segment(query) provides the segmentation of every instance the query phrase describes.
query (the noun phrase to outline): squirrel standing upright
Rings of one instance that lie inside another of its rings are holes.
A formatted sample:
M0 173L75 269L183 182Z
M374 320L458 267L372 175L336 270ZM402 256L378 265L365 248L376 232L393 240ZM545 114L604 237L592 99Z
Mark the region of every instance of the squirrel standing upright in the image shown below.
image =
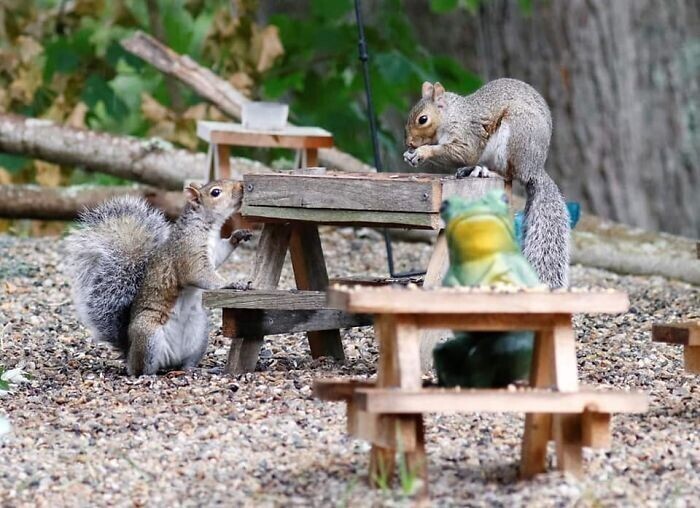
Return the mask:
M240 283L228 284L215 270L231 253L240 242L248 240L252 234L247 230L237 230L228 238L220 238L221 229L226 220L240 209L243 192L242 183L228 180L212 181L201 188L190 184L185 190L187 202L178 220L171 226L160 211L153 209L143 198L127 197L115 198L81 214L81 227L68 237L68 269L72 278L73 296L80 320L91 330L94 339L112 344L125 355L128 375L154 374L161 369L194 367L204 355L208 341L208 319L202 303L202 290L229 287L241 289L248 285Z
M527 198L524 216L523 253L542 281L552 288L568 287L570 225L568 211L560 190L544 168L552 132L552 122L549 108L541 95L529 85L519 80L504 78L489 82L472 94L463 96L447 92L440 83L423 83L421 99L414 105L407 119L404 160L414 167L429 162L460 168L456 176L488 176L488 168L506 178L514 177L525 186Z

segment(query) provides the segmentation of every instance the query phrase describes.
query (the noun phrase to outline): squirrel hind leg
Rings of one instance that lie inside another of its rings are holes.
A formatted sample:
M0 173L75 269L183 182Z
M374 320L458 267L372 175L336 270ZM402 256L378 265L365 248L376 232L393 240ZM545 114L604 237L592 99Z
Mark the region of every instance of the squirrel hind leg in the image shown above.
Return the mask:
M460 178L471 177L488 178L495 174L484 165L475 165L477 166L464 167L458 168L455 174L455 178L460 179Z
M165 353L166 344L164 331L162 327L148 330L144 333L137 333L132 326L130 329L130 340L131 346L127 358L127 372L130 376L155 375L161 366L161 361Z

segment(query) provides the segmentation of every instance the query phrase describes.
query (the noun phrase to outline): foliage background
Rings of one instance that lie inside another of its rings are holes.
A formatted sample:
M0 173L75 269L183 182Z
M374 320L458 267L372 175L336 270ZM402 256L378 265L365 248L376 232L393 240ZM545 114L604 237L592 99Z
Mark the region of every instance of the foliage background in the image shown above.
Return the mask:
M275 1L263 16L258 0L5 0L0 6L0 109L77 126L136 136L158 136L188 149L202 149L194 133L197 119L224 119L223 115L187 89L121 48L119 41L139 29L150 33L174 49L207 66L253 98L290 102L290 120L303 125L318 125L335 133L337 146L371 163L371 149L357 46L357 33L352 0L301 2L305 9L286 8L284 13L275 11ZM374 2L366 16L375 109L380 117L381 141L384 154L399 151L403 133L394 119L403 116L418 93L421 81L439 77L453 91L467 93L480 85L479 77L463 68L455 59L427 52L418 41L400 0ZM44 185L62 185L94 181L107 184L119 182L115 178L0 154L0 183L35 181ZM270 162L270 158L290 155L249 150L246 154ZM435 10L441 12L455 6L433 1Z

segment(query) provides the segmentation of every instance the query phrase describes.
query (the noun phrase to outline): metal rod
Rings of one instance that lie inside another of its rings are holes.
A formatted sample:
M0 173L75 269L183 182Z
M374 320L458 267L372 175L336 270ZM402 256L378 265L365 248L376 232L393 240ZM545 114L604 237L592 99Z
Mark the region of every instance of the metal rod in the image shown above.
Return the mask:
M378 138L376 120L374 110L372 96L368 62L369 58L364 31L364 25L361 10L361 0L354 0L355 7L356 19L358 30L358 45L359 59L362 63L362 69L364 82L367 107L367 112L369 119L374 157L374 164L378 172L383 172ZM393 248L388 229L384 227L383 235L387 256L388 270L391 277L396 278L400 278L411 277L425 274L425 271L415 271L399 273L395 273L395 268L393 254Z

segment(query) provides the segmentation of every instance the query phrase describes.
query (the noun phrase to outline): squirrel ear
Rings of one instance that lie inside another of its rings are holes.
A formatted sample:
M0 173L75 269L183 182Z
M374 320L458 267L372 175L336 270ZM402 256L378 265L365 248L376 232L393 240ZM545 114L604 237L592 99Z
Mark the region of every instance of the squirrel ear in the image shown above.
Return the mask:
M189 184L185 189L185 196L188 202L193 204L201 202L201 194L199 188L193 184Z
M433 99L439 108L444 107L445 103L445 87L438 82L437 81L434 85Z
M429 99L433 97L433 93L434 89L433 85L429 82L425 81L422 85L422 98L427 99Z

